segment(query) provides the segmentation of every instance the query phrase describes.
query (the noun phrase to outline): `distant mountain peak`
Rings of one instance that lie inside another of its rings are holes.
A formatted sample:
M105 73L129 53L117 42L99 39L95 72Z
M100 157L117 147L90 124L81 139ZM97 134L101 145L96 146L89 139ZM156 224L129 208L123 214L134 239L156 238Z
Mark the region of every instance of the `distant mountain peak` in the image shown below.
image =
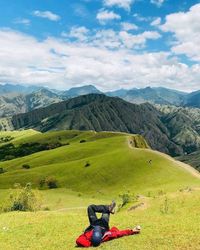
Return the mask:
M36 86L31 86L33 85L28 86L16 84L4 83L6 84L0 84L0 94L8 94L12 93L27 94L32 93L32 92L37 90L42 87Z
M75 87L70 88L68 91L73 90L87 89L92 90L96 90L100 92L94 85L88 84L90 85L86 85Z
M100 94L103 93L94 86L92 85L83 85L85 86L74 87L64 92L64 96L67 96L71 98L74 97L81 95L91 94L92 93L96 93Z

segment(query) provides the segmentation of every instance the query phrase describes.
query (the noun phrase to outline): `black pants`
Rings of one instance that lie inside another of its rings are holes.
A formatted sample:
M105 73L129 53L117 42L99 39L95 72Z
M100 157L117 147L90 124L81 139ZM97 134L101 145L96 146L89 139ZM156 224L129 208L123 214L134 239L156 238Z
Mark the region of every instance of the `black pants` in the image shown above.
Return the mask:
M85 232L90 230L93 229L94 226L98 226L97 225L102 227L103 231L105 231L109 230L109 221L110 215L109 206L107 205L90 205L87 210L88 214L89 221L90 225L85 231ZM100 213L102 214L100 219L99 220L96 214L96 213Z

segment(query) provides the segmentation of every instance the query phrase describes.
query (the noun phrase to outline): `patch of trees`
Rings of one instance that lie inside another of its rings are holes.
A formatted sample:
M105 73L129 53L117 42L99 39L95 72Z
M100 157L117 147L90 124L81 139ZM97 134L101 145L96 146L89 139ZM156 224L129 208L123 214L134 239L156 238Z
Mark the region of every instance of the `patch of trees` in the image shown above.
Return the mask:
M23 164L22 167L24 169L30 169L30 165L28 164Z
M52 176L48 176L48 177L40 179L39 182L39 188L42 189L47 189L45 188L53 189L58 188L58 182L56 178Z
M0 137L0 143L3 143L11 141L13 139L15 139L13 137L9 136L3 136L5 137Z
M18 157L22 157L28 155L41 151L54 149L62 146L63 145L59 142L42 143L34 142L30 142L32 143L27 143L21 144L17 146L11 143L4 145L1 147L0 148L0 160L4 161L9 160L11 160Z

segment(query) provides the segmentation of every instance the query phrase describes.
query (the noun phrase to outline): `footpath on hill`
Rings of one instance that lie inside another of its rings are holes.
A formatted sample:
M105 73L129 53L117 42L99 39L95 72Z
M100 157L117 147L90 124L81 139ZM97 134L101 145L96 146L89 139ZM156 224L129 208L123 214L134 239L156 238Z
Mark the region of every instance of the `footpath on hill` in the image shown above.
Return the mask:
M149 149L143 149L149 151L154 152L154 153L159 155L174 162L179 166L189 172L194 176L200 179L200 173L195 169L191 166L187 164L180 161L176 160L170 156L166 154L155 150ZM134 148L131 143L131 139L129 137L128 139L128 144L129 148L133 149Z

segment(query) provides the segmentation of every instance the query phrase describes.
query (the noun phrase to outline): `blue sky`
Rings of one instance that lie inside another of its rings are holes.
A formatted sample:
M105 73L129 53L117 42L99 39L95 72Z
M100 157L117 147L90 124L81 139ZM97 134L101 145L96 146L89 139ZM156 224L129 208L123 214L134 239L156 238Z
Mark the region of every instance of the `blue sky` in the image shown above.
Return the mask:
M3 28L7 27L27 33L36 37L39 39L43 39L49 35L58 36L58 38L63 31L69 31L72 26L84 26L90 29L97 29L101 30L102 26L96 18L98 11L103 8L112 11L121 16L120 20L107 22L106 27L118 30L121 22L130 22L138 25L140 29L136 33L148 29L153 30L149 23L151 22L140 20L133 14L138 14L142 17L152 19L152 20L157 17L164 19L167 14L180 11L186 11L194 4L199 1L187 0L188 1L179 0L169 0L165 2L159 7L155 4L152 4L150 0L136 0L130 7L130 11L127 10L116 5L106 8L103 0L77 0L73 1L69 0L59 0L59 3L54 0L43 1L39 0L28 0L30 1L22 0L0 0L0 8L1 12L0 19L0 26ZM47 18L38 18L32 13L37 10L41 11L50 11L60 17L60 20L56 21L51 21ZM30 20L30 25L24 25L19 21L25 19ZM163 45L162 47L159 49L163 49Z
M16 83L34 85L40 85L62 89L89 84L95 85L102 90L110 90L114 89L152 86L153 87L160 86L187 91L200 90L200 44L200 1L188 0L61 0L41 0L0 0L0 83Z

